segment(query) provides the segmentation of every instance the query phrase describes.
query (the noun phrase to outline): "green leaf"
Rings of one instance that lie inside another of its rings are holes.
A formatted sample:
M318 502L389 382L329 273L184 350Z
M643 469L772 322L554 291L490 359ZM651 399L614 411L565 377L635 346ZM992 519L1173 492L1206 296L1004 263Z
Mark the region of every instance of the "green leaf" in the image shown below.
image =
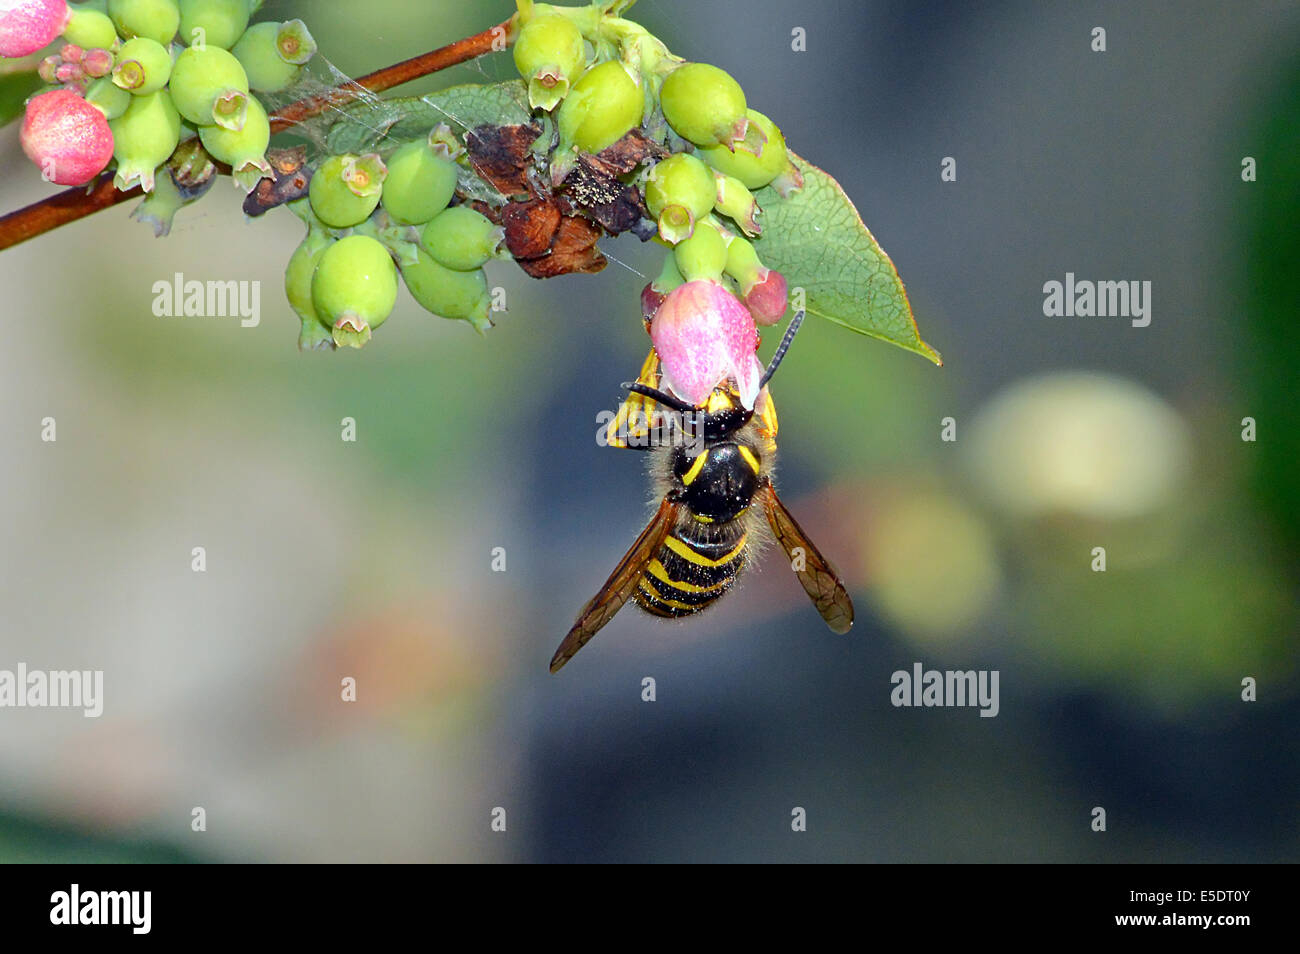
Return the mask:
M851 330L884 340L942 365L941 355L921 339L902 281L889 257L879 246L838 182L824 171L792 153L790 157L804 176L804 187L785 200L770 186L758 191L758 202L764 211L760 220L764 233L754 243L765 265L782 272L790 288L802 287L806 293L806 312L828 319Z
M344 108L327 135L327 147L334 153L386 151L392 146L427 135L437 124L446 123L461 132L481 125L527 124L531 119L526 86L521 79L490 85L469 84L452 87L423 96L359 102Z
M0 75L0 126L6 125L16 119L24 113L26 100L43 84L34 70Z

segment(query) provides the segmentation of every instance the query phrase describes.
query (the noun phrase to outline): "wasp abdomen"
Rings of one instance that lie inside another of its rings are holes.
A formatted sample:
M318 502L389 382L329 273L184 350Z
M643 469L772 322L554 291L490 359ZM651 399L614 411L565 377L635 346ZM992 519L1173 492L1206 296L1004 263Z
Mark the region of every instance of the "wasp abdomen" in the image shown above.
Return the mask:
M740 520L703 527L692 523L675 529L664 541L640 578L634 600L646 611L662 617L679 617L691 615L705 609L727 592L744 566L747 546L747 534Z

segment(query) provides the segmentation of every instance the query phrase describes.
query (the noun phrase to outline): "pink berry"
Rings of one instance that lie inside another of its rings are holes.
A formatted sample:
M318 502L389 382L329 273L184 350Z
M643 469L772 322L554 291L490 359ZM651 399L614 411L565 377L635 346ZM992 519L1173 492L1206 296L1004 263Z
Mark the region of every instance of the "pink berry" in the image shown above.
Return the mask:
M47 46L61 33L68 21L70 13L66 0L0 0L0 57L20 57L29 55Z
M785 313L788 301L787 281L781 273L774 270L760 269L760 280L744 294L744 302L758 324L769 325L777 323Z
M757 357L758 334L754 319L746 307L721 283L707 278L687 283L670 292L659 307L651 324L651 338L662 365L663 381L668 390L694 406L703 405L715 387L734 379L743 405L751 410L758 395L763 368Z
M113 157L114 146L113 137L104 114L77 94L68 90L55 90L38 95L28 102L21 132L22 145L26 154L41 170L46 179L59 185L81 185L89 182L105 168Z

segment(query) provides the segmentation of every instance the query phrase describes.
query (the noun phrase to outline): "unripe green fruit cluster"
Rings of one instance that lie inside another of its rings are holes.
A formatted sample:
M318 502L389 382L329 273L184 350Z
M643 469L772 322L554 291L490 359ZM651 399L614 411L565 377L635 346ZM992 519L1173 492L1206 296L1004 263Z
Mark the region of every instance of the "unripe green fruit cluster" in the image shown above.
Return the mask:
M286 294L301 322L299 345L304 350L364 346L394 308L397 274L401 275L415 302L442 318L467 321L483 332L490 326L491 299L483 264L500 254L505 230L468 205L453 205L462 166L453 158L464 155L464 146L447 125L439 125L426 138L402 144L388 156L344 154L326 157L313 172L307 198L289 205L309 226L308 235L289 260L285 275Z
M113 138L117 188L124 190L139 186L149 192L157 180L157 170L174 152L188 123L213 159L231 166L235 181L250 191L272 171L266 156L270 138L270 121L263 104L252 95L252 90L281 91L297 81L304 65L316 52L315 42L300 20L249 25L250 16L263 5L255 0L92 0L70 9L63 30L63 54L42 61L42 75L75 91L108 118Z

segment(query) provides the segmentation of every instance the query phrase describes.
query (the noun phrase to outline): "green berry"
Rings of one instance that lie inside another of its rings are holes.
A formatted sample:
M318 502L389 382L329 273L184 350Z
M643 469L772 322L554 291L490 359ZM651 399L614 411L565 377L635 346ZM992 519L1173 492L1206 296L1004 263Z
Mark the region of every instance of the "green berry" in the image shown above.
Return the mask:
M708 146L701 149L702 157L718 171L735 178L752 190L768 185L786 170L789 163L785 140L779 128L768 117L750 108L746 114L750 124L757 132L746 137L746 142L737 146L734 152L721 145Z
M679 67L667 76L661 89L660 100L664 115L670 126L682 137L699 146L719 144L727 146L744 138L746 113L745 95L739 84L722 69L708 64L688 63Z
M130 93L114 84L111 77L105 76L92 81L87 88L85 99L103 112L108 120L118 119L131 104L132 97Z
M280 92L294 85L299 79L303 65L316 53L317 45L302 20L292 20L282 24L271 22L255 24L249 28L231 50L243 65L252 89L264 92Z
M385 321L395 306L398 291L397 270L389 253L380 242L368 236L352 235L337 241L322 253L312 280L312 302L319 319L332 328L334 341L339 346L361 347L370 339L372 331Z
M513 49L514 62L520 74L528 83L530 106L550 110L560 103L568 93L573 79L581 74L586 61L586 50L584 38L575 24L566 17L555 14L545 14L534 17L521 30Z
M678 243L674 248L674 260L679 272L686 282L708 279L716 280L720 279L727 264L728 256L727 242L717 229L706 223L701 223L690 237Z
M362 157L347 154L330 157L318 168L312 177L309 194L312 210L328 226L338 229L356 226L367 219L378 205L387 171L378 155L372 154Z
M234 179L248 191L252 191L260 179L271 176L272 170L265 156L270 140L270 124L266 111L256 97L249 97L245 122L241 130L232 130L216 125L199 127L199 135L204 147L212 157L231 166Z
M87 50L96 49L111 49L118 40L116 29L110 17L102 11L83 7L71 8L71 15L62 35L66 41Z
M732 218L747 236L757 236L762 230L755 217L762 211L750 190L737 178L719 173L717 177L717 199L715 207L718 212Z
M648 210L661 224L661 233L667 242L676 242L688 237L696 223L713 209L716 200L717 188L713 171L695 156L685 153L680 153L671 156L657 164L651 172L645 187L645 197ZM670 216L663 215L669 207L676 207Z
M107 11L122 38L148 37L165 46L171 43L177 33L180 22L180 10L176 0L109 0Z
M131 217L152 228L156 237L163 237L169 234L176 214L186 203L185 198L167 167L156 170L154 188L132 212Z
M118 191L126 191L138 184L146 193L153 190L155 169L169 158L179 143L181 120L166 89L133 98L125 113L109 123L114 139L114 156L118 163L115 182Z
M319 319L312 297L312 285L317 266L325 251L333 245L333 241L325 231L319 228L312 228L291 257L285 271L285 292L290 305L301 320L299 343L300 350L320 350L334 347L331 329Z
M753 244L745 239L738 237L729 242L727 262L725 268L726 274L736 280L744 292L759 279L763 265Z
M416 264L402 266L402 275L413 298L424 308L434 314L447 319L469 321L481 334L492 326L489 317L490 301L485 272L481 269L470 271L459 271L445 267L421 249Z
M439 155L428 140L418 140L401 145L387 161L388 174L383 186L382 204L394 221L406 225L423 225L445 210L456 189L458 168L455 163Z
M247 0L179 0L181 15L179 29L181 42L195 46L209 45L229 50L240 38L248 27L250 12Z
M187 47L178 55L172 69L170 91L177 109L184 118L197 125L220 125L233 130L241 129L246 115L249 97L249 83L243 67L230 52L215 46Z
M167 84L172 68L171 54L166 47L147 37L137 37L124 42L119 50L112 74L113 82L118 86L136 95L146 95L163 88Z
M445 267L461 271L471 271L479 268L495 255L504 239L504 229L493 223L479 212L467 206L457 206L448 209L436 216L423 229L420 245L436 260Z
M640 123L644 104L642 90L618 61L608 61L586 71L574 86L559 108L558 123L562 141L588 153L597 153L615 142Z

